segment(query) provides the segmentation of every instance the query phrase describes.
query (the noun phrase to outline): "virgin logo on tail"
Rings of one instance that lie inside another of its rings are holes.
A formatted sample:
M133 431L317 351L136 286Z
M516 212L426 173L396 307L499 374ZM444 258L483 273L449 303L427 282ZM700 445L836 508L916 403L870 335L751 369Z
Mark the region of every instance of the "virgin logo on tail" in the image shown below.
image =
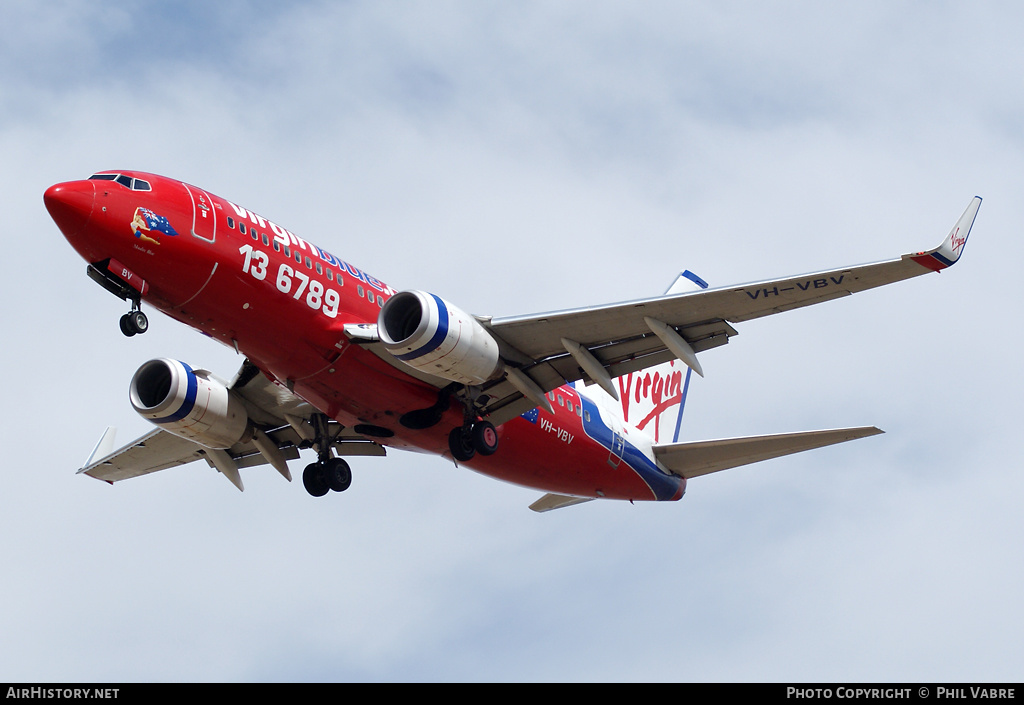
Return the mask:
M656 442L659 440L661 419L663 413L681 403L682 399L683 371L675 368L675 360L665 365L639 372L626 374L617 379L624 421L633 425L639 430L643 430L654 420L653 434ZM631 410L635 421L630 421Z

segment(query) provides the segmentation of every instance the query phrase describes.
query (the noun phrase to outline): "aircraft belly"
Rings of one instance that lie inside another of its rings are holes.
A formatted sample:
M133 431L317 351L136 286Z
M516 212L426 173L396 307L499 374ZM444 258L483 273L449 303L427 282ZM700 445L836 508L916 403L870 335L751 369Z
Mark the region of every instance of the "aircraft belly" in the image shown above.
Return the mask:
M370 425L389 431L395 435L373 436L373 440L390 447L438 453L447 451L447 433L462 422L461 408L454 404L440 423L429 429L417 431L403 427L398 419L409 411L429 407L437 401L438 389L396 372L392 368L382 369L378 357L356 345L348 345L334 361L328 364L321 358L319 372L298 381L293 388L295 392L335 420L350 428L360 424Z
M499 451L491 456L478 456L460 465L479 473L515 484L547 492L577 496L640 500L670 500L682 497L681 479L663 473L628 444L622 458L613 454L607 446L587 435L580 418L563 410L554 417L547 414L533 422L521 416L498 427ZM293 391L347 427L368 424L392 431L394 436L372 438L387 447L438 454L448 453L447 438L450 430L462 424L462 408L455 402L435 426L420 430L407 429L398 422L401 415L413 409L428 407L436 401L437 389L382 364L375 355L353 344L329 368L296 384ZM652 467L662 479L652 481L649 472ZM645 461L651 468L640 467Z
M607 448L585 434L581 427L579 435L569 433L566 419L556 415L554 424L566 424L553 432L540 426L541 418L534 422L521 416L499 427L500 447L495 455L470 461L466 466L477 472L515 484L552 493L575 496L644 501L678 499L683 495L679 478L665 477L666 483L651 483L641 468L634 467L635 458L616 459Z

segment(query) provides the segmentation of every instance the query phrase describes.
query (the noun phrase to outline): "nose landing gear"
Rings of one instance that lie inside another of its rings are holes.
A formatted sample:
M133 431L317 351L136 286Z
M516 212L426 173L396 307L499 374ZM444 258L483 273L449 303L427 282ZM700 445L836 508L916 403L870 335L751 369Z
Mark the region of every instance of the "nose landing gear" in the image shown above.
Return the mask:
M108 268L111 262L109 258L89 265L87 269L88 276L105 289L123 300L129 300L131 304L131 311L121 317L119 323L121 331L125 336L129 337L146 332L149 326L148 318L141 310L141 291L130 284L123 278ZM121 273L130 278L135 276L129 270L122 268Z

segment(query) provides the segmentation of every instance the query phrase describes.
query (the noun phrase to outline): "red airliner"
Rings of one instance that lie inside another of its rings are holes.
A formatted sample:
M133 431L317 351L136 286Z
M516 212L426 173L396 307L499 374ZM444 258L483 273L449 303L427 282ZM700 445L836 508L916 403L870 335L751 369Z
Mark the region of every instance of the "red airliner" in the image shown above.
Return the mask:
M318 456L303 472L303 485L314 497L349 488L352 472L342 456L384 455L389 448L441 454L477 472L547 493L530 507L539 512L599 498L629 500L679 500L691 477L880 433L876 427L865 427L678 443L679 423L692 371L704 375L696 354L727 343L737 333L732 324L820 302L946 268L958 261L982 200L976 196L940 247L879 263L716 289L685 271L665 295L608 305L506 318L472 316L428 291L397 291L380 280L254 212L184 182L143 172L115 170L49 187L43 202L62 233L88 264L88 276L132 306L119 322L124 335L143 334L150 326L142 302L234 349L246 359L231 382L180 361L160 358L141 365L130 383L130 403L157 429L115 452L109 427L80 471L110 483L202 459L242 490L241 468L269 464L290 480L288 462L310 447Z

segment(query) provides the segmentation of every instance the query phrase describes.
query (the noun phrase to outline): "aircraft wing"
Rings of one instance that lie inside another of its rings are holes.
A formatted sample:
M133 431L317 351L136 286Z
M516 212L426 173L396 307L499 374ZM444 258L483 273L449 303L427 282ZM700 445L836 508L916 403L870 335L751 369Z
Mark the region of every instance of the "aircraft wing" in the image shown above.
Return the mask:
M210 449L160 429L155 429L116 451L109 452L113 444L113 429L108 429L79 473L112 483L203 459L212 467L223 473L239 490L243 489L237 469L270 463L290 482L287 461L298 458L300 449L309 446L312 439L312 427L307 423L317 409L267 378L253 365L246 361L230 385L230 389L242 402L255 428L253 437L226 450ZM385 455L384 447L330 421L334 450L340 455Z
M545 401L540 395L565 383L581 379L611 388L610 379L678 357L702 374L694 354L725 344L737 333L732 324L827 301L947 268L959 259L983 199L975 197L942 243L932 250L907 254L897 259L779 279L606 305L525 316L480 319L498 341L503 359L513 370L484 390L489 396L486 411L494 424L503 422Z

